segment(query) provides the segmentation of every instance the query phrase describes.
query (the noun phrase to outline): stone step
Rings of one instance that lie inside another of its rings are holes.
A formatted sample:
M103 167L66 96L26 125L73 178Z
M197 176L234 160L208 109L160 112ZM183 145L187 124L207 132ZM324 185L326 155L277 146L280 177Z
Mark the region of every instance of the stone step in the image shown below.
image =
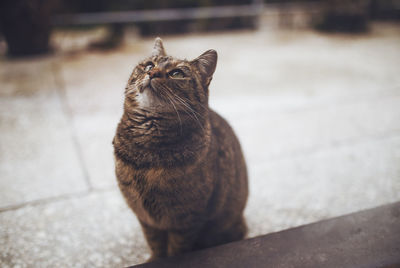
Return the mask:
M200 267L275 267L340 267L344 268L367 267L400 267L400 202L395 203L307 225L279 232L216 247L150 263L133 266L147 268L189 267L193 268Z

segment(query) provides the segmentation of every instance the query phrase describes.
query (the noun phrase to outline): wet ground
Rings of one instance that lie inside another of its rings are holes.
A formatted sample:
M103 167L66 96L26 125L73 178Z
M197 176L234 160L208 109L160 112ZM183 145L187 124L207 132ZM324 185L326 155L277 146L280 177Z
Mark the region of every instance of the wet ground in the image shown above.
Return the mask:
M250 195L246 212L250 237L268 233L400 200L400 26L391 24L374 24L370 33L358 36L348 35L326 35L307 30L292 31L263 28L257 31L248 31L163 37L167 52L177 57L194 58L211 47L219 52L219 62L211 86L210 105L230 122L239 136L248 164L250 184ZM20 60L1 60L0 68L0 267L119 267L141 263L150 255L135 216L126 206L116 185L111 141L122 112L123 91L130 72L137 62L150 54L153 39L130 38L121 48L107 52L85 51L79 49L85 41L71 34L57 33L55 40L58 52L50 56ZM67 49L76 46L73 53Z

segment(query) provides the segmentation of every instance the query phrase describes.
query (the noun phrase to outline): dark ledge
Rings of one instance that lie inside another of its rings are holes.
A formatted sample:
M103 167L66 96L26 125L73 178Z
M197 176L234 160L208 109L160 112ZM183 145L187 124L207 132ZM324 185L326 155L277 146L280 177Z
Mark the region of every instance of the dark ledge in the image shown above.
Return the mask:
M242 267L246 268L261 267L338 267L342 268L347 267L351 268L360 267L400 267L400 202L331 219L279 232L220 246L154 262L135 266L144 268L161 267L208 267Z

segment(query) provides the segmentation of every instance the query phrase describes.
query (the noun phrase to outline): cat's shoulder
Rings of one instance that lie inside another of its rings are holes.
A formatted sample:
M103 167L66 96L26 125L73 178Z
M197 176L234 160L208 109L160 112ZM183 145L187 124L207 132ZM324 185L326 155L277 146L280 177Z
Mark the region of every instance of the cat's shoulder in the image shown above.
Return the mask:
M212 132L218 136L223 134L228 135L232 135L233 134L233 130L232 128L226 119L216 112L210 108L209 112L211 128L212 128Z
M215 111L213 109L209 108L210 121L213 123L220 123L225 121L226 123L226 120L220 115Z

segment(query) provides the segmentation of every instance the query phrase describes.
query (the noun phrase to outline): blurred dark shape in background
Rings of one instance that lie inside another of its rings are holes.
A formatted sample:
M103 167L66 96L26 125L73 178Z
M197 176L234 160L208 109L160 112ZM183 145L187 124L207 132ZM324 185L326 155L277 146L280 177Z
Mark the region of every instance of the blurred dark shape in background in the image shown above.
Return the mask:
M316 23L316 27L318 30L330 32L342 32L357 33L366 32L368 29L368 19L369 21L368 7L372 1L368 0L354 0L350 1L342 0L326 0L323 4L322 16L318 23Z
M257 29L258 19L263 10L278 8L283 16L280 15L281 25L289 25L293 15L289 12L294 6L317 6L318 14L309 11L307 15L311 17L312 27L325 32L337 32L360 33L368 31L368 24L371 19L396 19L400 19L400 0L261 0L169 0L155 0L151 1L143 0L113 0L1 0L0 5L0 31L7 43L9 56L21 56L45 53L50 51L49 38L54 21L57 27L81 27L85 25L108 25L110 29L109 34L105 39L92 44L91 47L104 49L117 47L123 39L125 25L135 25L142 36L155 35L177 34L190 32L230 30L235 29ZM176 14L177 11L185 15L180 17L164 19L153 16L149 19L152 14ZM215 14L230 9L234 9L231 15L214 16ZM191 16L198 10L199 16ZM214 13L209 11L215 7ZM119 17L125 15L125 20ZM136 18L143 13L141 18ZM239 11L243 6L243 12ZM152 11L156 13L147 13Z
M0 3L0 32L4 37L7 43L9 56L25 56L46 53L50 51L49 41L51 30L51 15L57 1L47 0L2 0Z
M371 19L388 20L399 20L400 18L400 1L398 0L372 0L370 1L369 10L369 15Z
M165 23L160 22L144 23L139 24L140 32L143 35L148 35L164 33L169 33L173 34L178 33L182 33L194 31L211 31L228 30L244 28L255 28L256 26L255 18L250 16L237 16L239 17L219 18L199 19L195 21L185 20L187 21L172 21ZM247 0L224 0L218 1L214 0L190 1L182 1L176 1L173 7L176 8L191 8L202 7L219 6L242 5L248 5L255 1ZM158 2L162 8L169 8L168 1L159 0L155 2ZM148 1L143 1L145 5L143 9L151 9L155 7Z
M108 34L102 39L91 43L89 47L91 48L89 49L95 49L104 50L113 49L117 47L121 44L122 44L124 36L124 25L120 23L113 23L109 28Z
M104 12L110 12L113 16L116 12L137 11L162 10L175 9L187 9L186 18L177 18L175 21L170 19L166 20L161 19L157 21L153 19L146 21L125 21L125 24L134 23L142 36L165 34L176 34L197 31L213 31L246 28L256 28L256 17L251 15L247 16L243 15L219 18L215 18L211 16L207 18L189 18L193 10L197 8L203 8L231 6L246 6L263 1L245 0L202 0L198 1L192 0L176 0L172 1L160 0L148 1L144 0L132 1L122 0L110 1L100 0L101 1L90 0L82 1L76 0L65 2L60 13L88 13L96 13L104 15ZM99 16L99 21L103 20ZM108 16L107 20L111 19Z

